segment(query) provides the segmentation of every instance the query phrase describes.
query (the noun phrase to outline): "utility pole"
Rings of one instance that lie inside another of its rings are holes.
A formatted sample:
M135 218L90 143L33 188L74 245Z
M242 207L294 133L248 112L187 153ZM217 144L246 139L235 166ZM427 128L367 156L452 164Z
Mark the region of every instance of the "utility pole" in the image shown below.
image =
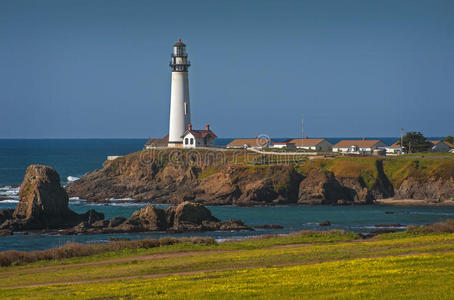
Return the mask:
M302 115L301 123L302 139L302 147L304 144L304 118Z
M404 128L401 128L401 151L402 153L400 154L403 154L403 134Z

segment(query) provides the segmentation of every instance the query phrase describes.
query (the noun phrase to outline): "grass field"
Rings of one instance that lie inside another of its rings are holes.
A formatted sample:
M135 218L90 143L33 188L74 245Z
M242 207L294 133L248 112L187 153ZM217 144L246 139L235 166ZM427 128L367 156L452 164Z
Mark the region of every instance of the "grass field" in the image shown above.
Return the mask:
M406 298L429 299L454 298L454 234L445 233L427 234L397 233L381 235L369 240L362 240L353 234L338 232L310 233L305 232L287 236L256 239L207 245L184 243L149 249L132 249L61 260L41 261L21 266L0 267L0 299L149 299L188 299L277 298L388 299L402 299Z

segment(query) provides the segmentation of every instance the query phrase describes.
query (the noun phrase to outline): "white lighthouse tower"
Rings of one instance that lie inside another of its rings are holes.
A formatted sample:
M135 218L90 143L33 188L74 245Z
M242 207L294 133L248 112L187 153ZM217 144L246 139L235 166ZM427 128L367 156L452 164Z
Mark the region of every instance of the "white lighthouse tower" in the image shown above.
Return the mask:
M177 43L174 44L171 59L170 66L172 69L171 94L169 131L168 147L182 147L183 138L182 136L185 132L191 122L190 111L189 93L188 74L188 69L190 65L186 51L186 45L179 39Z

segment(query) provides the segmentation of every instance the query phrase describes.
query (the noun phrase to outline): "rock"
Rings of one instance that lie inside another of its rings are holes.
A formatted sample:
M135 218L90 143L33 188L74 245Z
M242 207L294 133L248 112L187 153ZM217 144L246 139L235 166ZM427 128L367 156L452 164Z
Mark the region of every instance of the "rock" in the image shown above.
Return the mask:
M253 229L244 224L241 220L235 220L229 219L229 220L225 222L221 222L220 225L219 230L226 231L236 231L247 230L252 231Z
M3 209L5 210L0 210L0 224L1 224L6 221L12 218L14 210L12 209Z
M87 222L90 226L90 227L95 228L104 228L109 227L110 223L110 221L108 220L99 220L97 221L96 221L92 223L91 224Z
M188 202L183 202L173 209L168 208L167 212L168 214L167 220L171 220L173 214L173 224L169 223L169 230L173 232L187 232L208 231L221 230L225 231L238 230L252 230L241 221L237 220L229 220L225 222L221 222L219 219L215 218L207 208L201 204Z
M416 178L406 178L395 191L394 199L405 199L428 200L435 200L438 202L442 202L445 200L451 200L454 196L454 177L449 180L443 179L430 179L423 181L421 181Z
M271 203L278 198L278 193L275 191L273 183L271 179L265 179L263 180L254 181L245 185L243 189L242 193L238 199L235 203L236 205L247 206L253 205L259 203Z
M166 214L164 210L159 208L154 207L148 204L147 206L133 213L130 218L120 225L112 228L117 228L121 231L163 231L167 229Z
M176 206L171 206L167 208L166 213L166 222L169 226L173 226L174 222L175 214L176 210Z
M190 223L200 225L204 221L209 221L220 222L217 218L213 217L210 211L204 206L202 204L189 202L183 202L177 206L175 210L174 221L173 223L174 227L179 227L183 223Z
M402 227L405 225L399 224L376 224L373 226L377 227L386 228L398 227Z
M68 228L85 221L90 224L104 218L104 215L93 210L81 215L78 214L69 209L68 205L69 199L67 194L60 184L60 178L57 172L52 168L48 166L38 165L32 165L27 168L19 193L19 202L11 216L11 211L2 211L0 214L0 220L4 220L0 226L0 229L23 230L43 230Z
M104 220L104 214L98 212L93 209L91 209L85 213L80 215L80 219L87 222L89 225L101 220Z
M0 236L8 236L13 235L13 231L12 230L4 229L2 230L0 230Z
M262 229L281 229L285 228L281 225L273 224L265 224L263 225L257 225L253 226L253 228Z
M319 226L331 226L331 225L330 221L326 221L319 223Z
M32 229L53 228L70 226L78 222L78 215L68 208L68 196L66 192L60 185L60 178L57 172L51 167L39 165L30 165L27 169L22 183L20 187L19 198L20 200L14 211L13 216L18 229Z
M109 227L114 227L118 226L126 221L127 219L123 217L115 217L110 220Z
M309 173L309 175L300 183L299 190L299 196L298 203L303 204L337 204L339 200L344 201L351 201L352 199L347 193L345 188L339 183L332 172L315 170Z
M79 217L84 220L72 228L59 230L58 232L63 235L78 234L92 234L115 233L140 232L158 231L179 232L195 232L221 230L227 231L252 230L241 221L237 220L230 220L222 222L215 218L207 208L200 204L184 202L175 207L170 207L165 211L162 209L149 205L133 213L129 219L122 217L116 217L109 220L104 220L103 215L91 210L82 216Z

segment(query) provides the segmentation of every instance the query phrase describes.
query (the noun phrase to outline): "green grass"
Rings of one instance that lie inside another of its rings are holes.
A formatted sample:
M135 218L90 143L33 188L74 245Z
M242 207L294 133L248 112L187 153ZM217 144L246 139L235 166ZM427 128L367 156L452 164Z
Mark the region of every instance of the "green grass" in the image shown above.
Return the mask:
M29 265L0 268L0 298L61 299L65 298L82 299L99 298L103 299L138 298L192 299L211 298L266 298L270 299L296 297L324 298L328 297L345 299L358 298L402 298L414 296L430 299L453 296L451 287L454 282L452 267L454 260L454 234L416 234L407 232L381 235L371 240L359 240L355 234L338 232L322 232L318 233L304 232L304 233L268 238L260 238L209 245L178 244L145 250L124 251L58 261L43 261ZM40 285L27 287L23 285Z
M38 298L45 295L53 299L86 299L95 296L99 299L207 299L276 299L283 298L334 299L447 299L453 297L454 272L451 267L454 263L454 254L413 255L406 257L389 257L369 259L356 259L345 261L326 262L309 265L263 268L204 273L187 276L170 276L162 278L137 279L79 285L42 287L31 289L29 293L23 293L19 290L5 291L4 297L17 297Z
M421 156L428 157L434 157L432 156L439 157L445 156L448 157L454 157L454 153L446 152L418 152L420 153L416 153L404 154L403 157Z
M454 178L454 160L446 159L415 159L396 158L392 159L387 159L384 163L384 171L387 176L395 188L400 186L401 183L406 179L410 177L420 182L429 182L441 179L447 179Z

